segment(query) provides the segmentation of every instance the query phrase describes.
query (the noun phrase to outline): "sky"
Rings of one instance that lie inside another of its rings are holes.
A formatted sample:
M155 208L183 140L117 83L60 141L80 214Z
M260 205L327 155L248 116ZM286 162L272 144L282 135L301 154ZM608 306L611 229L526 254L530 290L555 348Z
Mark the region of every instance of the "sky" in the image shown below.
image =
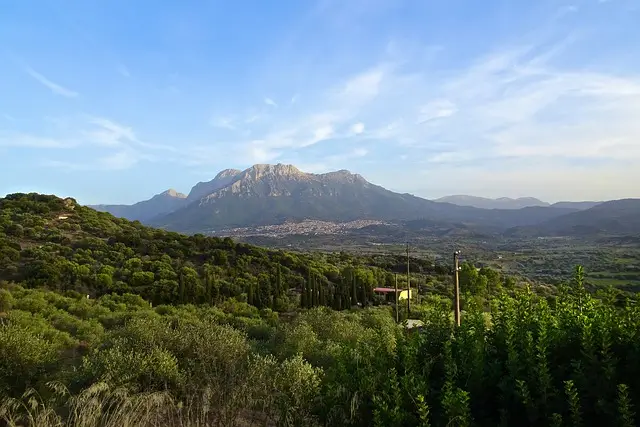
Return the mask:
M389 189L431 198L458 193L489 197L537 197L550 202L565 200L603 200L640 196L640 25L640 0L235 0L134 1L126 0L2 0L0 18L0 194L29 191L75 197L80 203L134 203L170 188L186 193L198 182L211 180L222 168L244 169L258 163L287 163L314 174L345 168Z

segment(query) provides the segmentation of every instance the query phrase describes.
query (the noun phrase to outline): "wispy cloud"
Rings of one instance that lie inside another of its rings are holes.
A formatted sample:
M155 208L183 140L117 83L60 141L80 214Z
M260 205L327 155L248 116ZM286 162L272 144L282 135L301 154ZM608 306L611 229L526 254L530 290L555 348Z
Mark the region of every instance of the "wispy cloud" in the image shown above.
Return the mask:
M78 145L77 141L61 138L43 137L17 132L0 132L0 147L25 148L56 149L65 148L72 148Z
M388 64L382 64L347 77L326 89L305 98L306 103L297 103L296 109L283 108L270 114L269 120L256 120L263 118L262 114L254 114L245 115L236 112L226 115L217 115L209 121L213 127L236 131L235 135L225 137L226 143L233 144L237 158L247 162L260 163L277 160L289 150L297 150L307 148L326 141L349 138L358 135L365 134L365 126L363 122L354 120L362 110L378 96ZM272 106L276 103L271 99L266 97L264 104ZM196 150L207 149L203 147L192 147ZM246 134L251 134L251 139L247 140ZM296 94L294 101L300 96Z
M297 158L282 159L286 163L292 163L297 165L301 171L312 173L324 173L336 170L338 169L349 168L349 163L354 160L363 158L369 155L369 150L363 147L359 147L352 150L344 152L333 154L325 157L319 158L314 162L309 163Z
M80 95L76 92L58 84L50 80L30 67L26 67L25 71L32 77L40 83L48 88L55 94L70 98L74 98Z
M72 162L64 160L58 160L46 159L41 162L41 166L54 168L69 172L78 171L116 171L128 169L138 164L142 160L146 158L139 153L129 149L122 149L113 153L97 157L86 162Z
M236 129L233 119L229 117L212 117L209 122L211 126L218 128L233 130Z
M116 68L116 71L122 76L126 78L130 78L131 76L129 69L123 64L118 64Z
M113 146L121 146L130 143L139 143L139 141L131 127L125 126L105 118L92 116L88 118L88 122L91 126L90 130L86 130L82 131L82 134L87 137L87 140L98 145Z
M74 158L79 152L83 160L79 161L70 161L66 150L63 160L54 155L40 163L44 166L59 168L70 171L79 170L120 170L130 168L142 161L156 161L167 158L158 154L165 153L177 154L181 151L177 147L147 142L138 137L133 128L104 117L84 115L68 117L44 119L53 125L49 133L40 134L13 132L0 132L0 147L28 149L65 150L74 149Z
M371 159L375 159L376 151L398 150L396 158L405 155L405 167L414 171L424 167L433 176L451 165L462 167L481 164L499 174L493 164L527 165L534 161L556 161L566 165L583 160L616 161L640 160L640 122L633 118L640 116L640 75L607 73L583 67L571 67L557 60L581 40L568 36L553 43L531 43L502 48L471 60L467 65L438 74L414 65L411 58L401 58L396 62L384 60L327 86L303 93L305 102L297 102L295 109L281 108L267 120L250 126L252 139L248 140L236 129L236 135L226 136L225 143L233 146L232 154L240 163L285 161L308 166L310 171L322 171L358 158L352 151L320 157L312 163L307 162L313 146L314 158L324 145L335 151L335 141L359 141ZM239 112L230 112L240 123L249 124ZM410 148L411 156L399 151ZM400 179L392 176L378 182ZM377 161L388 161L385 155Z
M124 149L103 157L98 160L98 165L101 169L112 170L121 170L130 168L136 164L137 164L140 159L139 155L136 151L129 149Z
M268 97L267 97L265 98L264 99L264 103L267 105L274 107L278 107L278 105L275 101Z

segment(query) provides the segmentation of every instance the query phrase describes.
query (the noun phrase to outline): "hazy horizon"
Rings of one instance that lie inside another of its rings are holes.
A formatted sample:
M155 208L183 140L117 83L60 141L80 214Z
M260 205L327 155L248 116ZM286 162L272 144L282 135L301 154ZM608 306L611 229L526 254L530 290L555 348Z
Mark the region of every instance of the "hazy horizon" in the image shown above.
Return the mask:
M243 169L255 163L292 163L307 173L347 169L384 188L432 199L459 193L483 197L535 197L546 202L639 198L640 110L639 0L577 0L561 4L554 0L515 3L503 0L436 2L401 0L330 0L263 2L254 1L224 2L199 0L164 4L153 2L38 0L27 2L9 0L0 16L0 60L4 74L0 82L0 194L29 190L70 196L86 204L129 204L146 199L171 187L186 194L196 182L210 180L223 168Z

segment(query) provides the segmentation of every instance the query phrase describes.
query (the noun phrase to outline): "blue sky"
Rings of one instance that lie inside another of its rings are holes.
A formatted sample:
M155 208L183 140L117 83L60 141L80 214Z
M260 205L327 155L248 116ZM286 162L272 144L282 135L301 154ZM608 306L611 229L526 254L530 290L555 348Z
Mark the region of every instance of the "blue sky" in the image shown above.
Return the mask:
M534 196L551 201L640 197L640 0L304 0L258 1L187 0L180 2L140 0L4 0L0 22L0 194L27 190L73 197L83 203L133 203L171 187L186 193L195 183L212 179L221 168L245 168L257 163L291 163L310 173L346 168L386 188L432 198L454 193L487 196Z

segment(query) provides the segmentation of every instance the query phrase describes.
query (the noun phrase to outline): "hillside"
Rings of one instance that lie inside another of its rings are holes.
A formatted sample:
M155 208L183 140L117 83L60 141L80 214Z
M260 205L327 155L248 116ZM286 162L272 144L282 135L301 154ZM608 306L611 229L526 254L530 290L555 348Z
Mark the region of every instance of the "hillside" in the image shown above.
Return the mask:
M623 199L601 203L588 209L572 213L548 220L533 226L520 227L509 230L507 234L512 235L551 236L579 236L607 234L614 235L640 235L640 199Z
M453 195L451 196L447 196L434 200L434 201L442 203L449 203L461 206L466 206L484 209L521 209L527 207L547 207L551 205L538 199L530 197L525 197L516 199L505 197L495 199L464 195Z
M594 297L584 287L582 267L577 266L572 284L556 294L553 303L528 289L519 289L514 280L497 270L461 263L461 325L452 322L451 270L412 257L413 289L421 285L420 297L411 299L410 314L403 303L395 307L373 293L374 286L392 287L405 266L403 257L354 257L345 253L308 255L262 249L225 239L183 235L150 228L78 205L74 200L34 194L11 194L0 202L0 424L32 427L99 426L183 427L213 425L387 426L516 425L564 425L556 421L584 416L583 426L635 425L633 410L640 401L639 351L640 309L635 298L618 307L611 292ZM407 319L421 320L418 334L404 325ZM407 224L416 229L440 225L428 220ZM523 403L521 389L537 397ZM531 414L544 414L533 424Z
M393 271L402 271L405 259L390 257L357 257L337 255L307 255L265 249L220 238L183 235L151 228L79 205L73 200L35 194L14 194L0 200L0 280L23 282L31 286L44 286L58 290L72 290L95 296L113 292L134 292L155 303L210 303L234 297L242 298L255 306L286 310L297 301L289 293L290 288L302 293L310 279L321 291L326 305L348 308L352 281L363 287L362 302L370 298L372 283L387 285L393 284ZM416 275L446 271L428 261L415 259Z
M603 202L589 201L572 202L568 201L560 201L562 202L557 202L551 205L551 207L558 208L564 208L580 210L584 210L589 209L602 203Z

